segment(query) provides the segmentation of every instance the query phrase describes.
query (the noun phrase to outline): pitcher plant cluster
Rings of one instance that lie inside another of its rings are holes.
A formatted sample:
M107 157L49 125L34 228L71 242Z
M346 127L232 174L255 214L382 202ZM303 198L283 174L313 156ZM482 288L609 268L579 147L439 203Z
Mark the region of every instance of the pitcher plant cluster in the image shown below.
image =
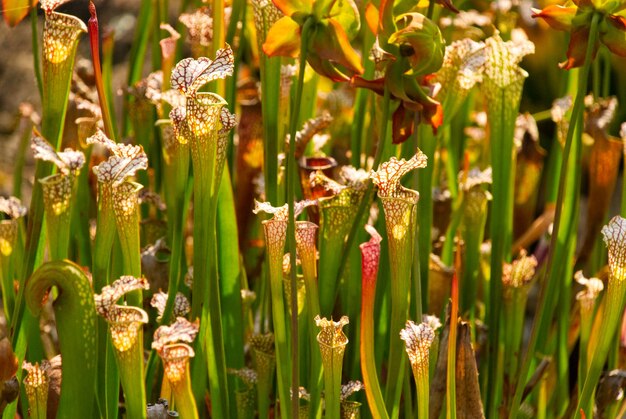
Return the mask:
M2 16L9 27L31 25L32 67L39 102L18 107L10 174L0 176L0 413L3 418L328 418L618 418L626 416L626 186L621 156L626 155L626 96L626 2L614 0L455 2L448 0L212 0L139 2L130 51L109 29L121 12L111 5L73 0L3 0ZM0 51L0 60L10 63L13 51Z

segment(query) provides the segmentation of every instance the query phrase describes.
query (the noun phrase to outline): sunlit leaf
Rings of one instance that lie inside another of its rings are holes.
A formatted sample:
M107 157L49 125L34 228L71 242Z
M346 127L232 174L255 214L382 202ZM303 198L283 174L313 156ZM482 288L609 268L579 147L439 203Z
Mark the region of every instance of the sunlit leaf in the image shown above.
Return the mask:
M37 4L37 0L2 0L2 13L5 21L9 26L14 27L24 19L29 13L31 8Z
M263 45L263 52L269 56L285 56L294 58L298 56L300 52L300 46L301 42L299 34L300 32L300 27L290 16L284 16L274 23L270 29Z
M403 176L414 169L427 167L427 156L418 149L415 155L408 161L404 159L399 160L395 157L391 157L389 161L382 163L377 170L370 173L370 176L375 185L379 188L379 195L387 197L400 197L413 196L413 193L409 193L410 190L401 185L400 181Z
M10 218L15 219L22 217L26 215L28 211L27 207L23 206L21 202L18 198L12 197L7 198L3 197L0 197L0 212L1 212L9 216Z
M152 347L158 351L160 351L168 345L179 342L192 343L194 340L199 330L199 322L198 318L195 322L190 322L183 317L178 317L174 323L170 326L162 325L155 332Z
M194 95L202 86L214 80L221 79L233 75L233 70L234 56L231 48L227 45L225 49L219 49L214 60L204 57L197 59L187 58L180 61L172 72L171 79L171 86L186 94Z
M193 44L196 43L203 46L209 46L213 36L213 21L209 7L202 7L191 13L184 13L180 15L179 20L187 29L188 41Z

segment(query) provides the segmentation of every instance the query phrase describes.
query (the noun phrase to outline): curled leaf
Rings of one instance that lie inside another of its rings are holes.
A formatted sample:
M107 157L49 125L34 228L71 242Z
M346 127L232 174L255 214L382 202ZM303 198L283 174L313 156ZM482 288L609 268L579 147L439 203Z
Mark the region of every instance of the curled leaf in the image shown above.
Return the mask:
M609 223L602 228L603 239L608 249L608 254L609 268L611 275L611 279L615 280L619 283L623 282L626 278L626 219L619 216L616 216L611 219Z
M407 353L415 376L417 377L428 373L429 359L430 348L435 338L435 333L433 328L427 323L423 322L418 325L409 319L406 323L405 328L400 331L400 337L405 343Z
M66 175L71 173L74 174L85 164L85 157L82 152L73 150L68 148L61 152L56 152L54 148L44 139L35 133L31 141L31 149L33 150L34 156L37 159L54 163L61 172Z
M327 318L321 318L318 314L315 318L316 325L321 329L317 337L319 343L322 350L323 357L326 355L330 355L336 351L343 353L348 342L348 338L343 331L343 327L349 323L349 320L347 316L342 316L339 321L328 320Z
M232 49L228 45L223 49L219 49L214 60L204 57L198 59L188 58L181 60L176 66L172 72L171 79L171 86L176 89L187 95L195 95L198 90L204 85L214 80L221 79L232 75L234 67L234 57Z
M180 15L179 20L187 29L187 39L189 43L204 46L209 46L213 36L213 21L209 7L202 7L191 13L184 13Z
M592 308L595 301L599 294L603 291L604 287L603 281L595 277L587 278L585 277L582 271L577 271L574 276L576 282L584 287L582 291L580 291L576 294L576 298L580 303L582 305L588 308L590 307Z
M502 280L505 287L519 288L529 283L535 275L535 270L538 263L534 255L528 256L526 251L522 249L518 258L511 263L505 263L503 267L502 274L503 275Z
M400 53L403 57L407 57L411 67L410 74L415 75L423 75L433 73L441 68L444 57L444 41L438 26L432 21L420 13L406 13L397 17L395 22L398 30L389 37L388 42L398 45L400 49Z
M43 43L43 55L45 60L53 64L59 64L65 62L74 51L74 47L79 35L88 31L83 21L74 16L58 13L53 11L57 6L63 3L62 1L51 1L42 4L42 8L46 11L46 17L44 26Z
M416 154L408 161L404 159L399 160L393 157L388 161L381 164L377 171L370 172L370 177L374 183L379 189L379 196L383 197L404 198L417 202L419 195L416 191L411 190L401 185L400 181L403 176L414 169L427 167L427 156L418 149Z
M160 351L168 345L178 342L192 343L194 340L199 330L199 321L197 318L195 322L190 322L183 317L178 317L174 323L170 326L164 325L159 327L154 334L154 339L151 346L158 351Z
M99 129L95 134L87 139L87 144L99 144L107 148L112 154L108 159L98 165L93 167L93 171L96 175L99 182L110 184L116 186L122 183L129 177L134 176L137 171L147 169L148 159L146 154L141 146L117 143L111 140Z
M273 214L272 221L282 221L286 222L288 217L288 203L280 207L273 207L270 203L266 202L260 202L255 200L255 207L253 211L256 215L260 212L264 212L269 214ZM296 217L307 207L317 204L317 201L308 200L305 200L294 203L294 212Z
M352 395L359 391L363 390L364 386L362 382L357 380L352 380L354 381L350 381L346 384L341 385L341 396L340 396L342 401L346 400Z
M189 301L185 296L185 295L180 292L176 294L173 311L173 315L178 318L178 317L182 317L188 314L190 310L190 305ZM153 307L157 309L158 316L156 320L160 322L167 302L168 294L160 291L153 295L150 304Z
M5 198L0 196L0 212L1 212L7 215L12 219L17 219L22 217L26 215L28 211L27 207L23 206L20 199L13 197Z
M126 275L116 280L110 285L103 287L101 293L95 295L96 310L98 314L106 319L109 313L115 306L117 301L126 294L132 291L144 289L148 289L150 287L147 280L144 278L135 278L134 276Z

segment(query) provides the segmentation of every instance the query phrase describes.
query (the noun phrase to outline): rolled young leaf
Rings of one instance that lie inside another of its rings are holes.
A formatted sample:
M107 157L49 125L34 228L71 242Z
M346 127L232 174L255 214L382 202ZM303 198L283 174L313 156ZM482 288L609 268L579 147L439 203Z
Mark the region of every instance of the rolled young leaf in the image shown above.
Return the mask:
M60 290L54 305L61 352L63 357L61 395L58 409L57 418L92 417L94 406L94 391L96 380L96 313L91 285L89 280L79 266L67 261L53 261L42 265L29 279L26 285L25 295L29 310L36 315L40 314L42 301L53 285Z

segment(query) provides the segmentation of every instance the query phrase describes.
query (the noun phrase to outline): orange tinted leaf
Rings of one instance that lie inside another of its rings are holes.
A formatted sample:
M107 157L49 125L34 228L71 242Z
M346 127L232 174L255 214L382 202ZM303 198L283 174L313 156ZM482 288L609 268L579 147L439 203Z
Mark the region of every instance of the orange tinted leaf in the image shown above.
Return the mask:
M263 51L269 56L286 56L295 58L299 55L300 49L300 26L293 20L290 17L286 16L280 19L270 28L263 46Z
M622 57L626 57L626 18L616 15L609 15L604 20L600 28L600 39L602 43L604 43L611 52Z
M2 14L4 15L4 19L9 26L14 27L27 16L31 8L37 4L37 0L2 0Z
M360 19L359 10L353 0L344 0L340 1L325 1L333 6L327 11L323 10L322 18L328 18L337 22L346 33L349 39L353 39L358 33L360 29ZM317 0L315 4L316 5L325 3Z
M400 104L392 116L392 140L393 144L399 144L404 142L412 135L414 128L415 112L405 107L403 102L400 102Z
M565 7L558 5L551 5L541 10L537 9L532 9L533 13L532 18L542 18L548 25L554 29L562 31L569 31L571 28L572 20L576 14L577 8L573 7Z
M307 59L308 64L315 70L315 72L328 78L336 82L345 82L351 79L348 76L344 74L330 61L326 59L322 59L320 56L313 52L309 52Z
M577 28L572 31L567 54L568 60L558 65L563 69L569 70L570 69L582 66L584 63L587 46L589 38L590 29L586 26L584 27ZM597 51L597 45L595 45L593 49L594 58Z
M365 13L365 17L367 25L374 35L376 35L378 31L379 19L379 12L377 8L370 1L366 6Z
M289 16L296 12L301 12L307 14L311 14L313 7L313 0L272 0L272 1L278 9L286 15Z
M362 74L364 70L363 69L360 56L354 51L342 26L335 19L328 19L328 26L320 26L315 33L312 45L312 50L316 52L321 59L334 61L349 70L351 73Z

